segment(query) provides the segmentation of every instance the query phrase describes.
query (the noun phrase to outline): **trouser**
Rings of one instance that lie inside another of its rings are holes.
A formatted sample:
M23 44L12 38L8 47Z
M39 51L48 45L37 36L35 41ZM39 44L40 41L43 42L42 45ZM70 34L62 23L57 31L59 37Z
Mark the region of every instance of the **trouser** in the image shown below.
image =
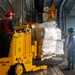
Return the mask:
M4 33L0 34L0 58L5 57L7 57L9 53L10 45L11 39L11 35L9 34Z
M75 52L73 52L69 51L68 54L67 61L68 59L68 67L74 66L74 65L75 59L74 61L75 57Z

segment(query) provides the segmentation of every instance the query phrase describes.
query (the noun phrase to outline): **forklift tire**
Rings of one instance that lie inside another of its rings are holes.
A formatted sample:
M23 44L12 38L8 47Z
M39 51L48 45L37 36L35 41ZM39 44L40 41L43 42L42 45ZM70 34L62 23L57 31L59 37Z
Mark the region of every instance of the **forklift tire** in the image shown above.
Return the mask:
M15 68L15 75L22 75L23 74L23 70L24 70L22 65L21 64L17 64Z
M8 72L8 75L23 75L24 68L23 65L19 64L14 64L16 65L11 66Z

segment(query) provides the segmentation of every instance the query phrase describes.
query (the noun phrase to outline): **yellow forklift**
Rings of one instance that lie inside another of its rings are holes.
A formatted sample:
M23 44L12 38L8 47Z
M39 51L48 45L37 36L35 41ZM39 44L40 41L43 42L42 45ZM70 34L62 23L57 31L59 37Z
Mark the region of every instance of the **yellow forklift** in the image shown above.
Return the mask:
M45 69L48 67L45 65L37 66L33 64L33 58L34 60L37 56L37 41L34 40L33 42L35 43L31 44L31 38L32 40L31 35L31 30L27 25L27 27L24 32L15 32L13 35L12 39L9 53L8 57L0 58L0 75L22 75L24 71L26 72L39 70L41 69Z

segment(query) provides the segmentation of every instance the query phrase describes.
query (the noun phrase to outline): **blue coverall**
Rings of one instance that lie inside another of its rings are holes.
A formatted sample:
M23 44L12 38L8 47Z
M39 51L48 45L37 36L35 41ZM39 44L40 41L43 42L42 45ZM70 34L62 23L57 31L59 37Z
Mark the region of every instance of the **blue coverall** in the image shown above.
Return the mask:
M68 44L68 46L71 42L72 44L68 51L68 57L67 55L68 65L69 69L70 68L74 67L74 63L75 55L75 34L71 34L69 37Z

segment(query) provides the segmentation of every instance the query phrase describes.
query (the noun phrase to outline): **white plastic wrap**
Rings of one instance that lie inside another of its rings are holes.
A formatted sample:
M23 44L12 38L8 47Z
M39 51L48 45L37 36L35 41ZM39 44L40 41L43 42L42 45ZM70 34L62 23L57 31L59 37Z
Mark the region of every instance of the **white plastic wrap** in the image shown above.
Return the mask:
M42 54L45 55L55 53L57 55L63 55L64 54L63 45L63 41L61 40L50 40L44 39L43 42L42 50Z
M49 28L45 27L45 32L44 39L51 39L56 40L61 39L61 30L58 28Z
M56 41L54 40L48 40L44 39L43 42L42 51L43 49L43 54L47 54L48 52L48 54L53 53L55 53L56 49Z
M51 28L56 28L57 24L56 21L50 21L52 22L47 22L47 25L50 25Z
M59 55L64 54L63 46L63 42L61 38L61 31L58 27L57 29L57 23L54 21L50 21L52 22L45 22L39 25L40 28L45 28L44 36L42 48L42 55L54 54Z
M63 45L63 40L57 40L56 47L56 51L54 52L58 55L63 55L64 54Z
M56 28L57 24L55 21L50 21L52 22L46 22L39 24L39 27L42 28L48 27L49 28ZM45 16L45 14L43 15ZM45 18L46 17L44 17L44 18Z
M45 27L45 32L44 39L52 39L52 28L49 28Z
M56 28L57 37L57 41L59 39L60 41L61 37L61 30L58 28Z
M50 25L48 25L48 22L44 22L44 23L39 24L39 27L42 28L49 27L50 29Z

